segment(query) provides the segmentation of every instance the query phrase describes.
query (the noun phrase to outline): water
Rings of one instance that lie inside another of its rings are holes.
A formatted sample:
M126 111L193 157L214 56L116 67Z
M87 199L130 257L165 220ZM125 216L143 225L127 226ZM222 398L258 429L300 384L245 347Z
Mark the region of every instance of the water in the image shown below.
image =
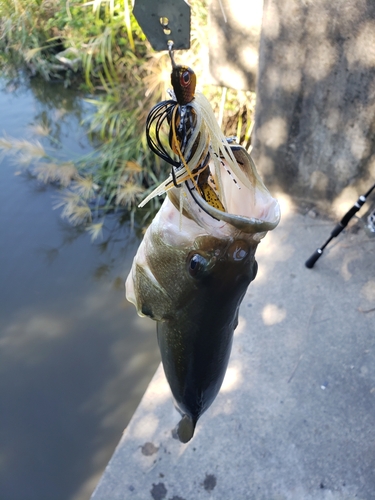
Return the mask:
M62 221L57 210L51 209L58 190L51 186L44 186L24 173L16 175L21 170L5 156L0 165L0 394L0 500L85 500L89 498L159 362L154 323L137 317L133 306L127 303L124 296L124 280L128 272L139 241L127 223L120 224L116 219L108 220L103 242L93 245L87 232L78 231ZM29 125L47 121L52 128L52 135L62 143L59 153L62 157L86 152L92 149L79 122L91 109L75 92L65 90L59 85L33 81L28 88L0 81L0 134L20 138L32 138ZM38 139L47 147L51 146L49 138Z

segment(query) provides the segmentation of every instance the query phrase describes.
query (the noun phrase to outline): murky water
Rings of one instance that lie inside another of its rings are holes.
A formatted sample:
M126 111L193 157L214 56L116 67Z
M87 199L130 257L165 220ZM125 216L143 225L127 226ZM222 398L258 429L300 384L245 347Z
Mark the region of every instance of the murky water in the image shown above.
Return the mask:
M0 393L0 500L88 500L159 362L154 323L137 317L134 308L125 301L124 282L139 241L127 224L108 219L103 242L93 245L86 231L78 231L62 221L58 211L51 209L58 191L52 186L45 186L25 174L15 175L21 169L4 156L0 165ZM61 142L59 154L68 157L91 149L80 122L90 109L76 93L64 90L60 85L48 85L34 81L30 89L0 81L0 134L20 138L34 137L29 125L49 121L54 138ZM46 148L52 146L48 138L38 138Z

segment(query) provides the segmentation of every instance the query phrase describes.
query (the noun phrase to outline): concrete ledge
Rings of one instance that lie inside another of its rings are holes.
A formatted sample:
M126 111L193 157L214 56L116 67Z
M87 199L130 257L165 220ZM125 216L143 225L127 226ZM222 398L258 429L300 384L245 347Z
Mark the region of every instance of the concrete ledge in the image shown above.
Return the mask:
M172 431L179 419L161 368L156 373L93 495L92 500L148 499L187 500L213 499L232 500L371 500L375 494L375 311L375 240L367 237L357 222L330 245L312 270L304 268L304 262L327 238L335 223L298 214L285 199L281 225L264 239L258 250L259 275L251 285L242 305L229 368L221 392L212 406L198 423L195 437L187 446L172 438Z

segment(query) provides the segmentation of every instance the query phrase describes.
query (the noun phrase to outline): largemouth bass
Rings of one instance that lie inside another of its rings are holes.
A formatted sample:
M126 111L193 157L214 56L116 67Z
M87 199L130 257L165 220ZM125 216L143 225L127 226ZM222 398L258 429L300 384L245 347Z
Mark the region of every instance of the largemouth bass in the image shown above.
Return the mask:
M244 148L226 143L224 148L225 155L211 151L211 159L206 169L204 185L200 186L190 178L181 183L179 188L168 186L167 196L160 210L147 230L134 259L131 271L126 281L126 298L135 305L140 316L147 316L157 321L157 335L164 370L177 407L182 417L177 429L177 434L181 442L186 443L192 438L197 421L213 402L219 391L225 374L231 350L233 334L238 322L239 307L249 284L255 278L257 271L255 253L257 246L266 233L276 227L281 217L278 202L269 193L259 176L251 158ZM209 185L211 192L216 190L223 203L219 206L203 193ZM227 159L234 159L236 170L233 172L233 162ZM219 178L215 185L213 178Z

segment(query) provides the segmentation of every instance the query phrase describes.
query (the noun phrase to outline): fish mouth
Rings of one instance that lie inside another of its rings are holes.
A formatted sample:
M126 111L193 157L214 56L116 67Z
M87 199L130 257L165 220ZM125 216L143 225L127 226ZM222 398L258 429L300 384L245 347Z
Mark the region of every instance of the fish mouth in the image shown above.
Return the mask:
M268 191L258 173L255 165L249 153L243 147L235 145L229 148L235 160L236 168L233 172L233 162L228 162L223 158L211 160L207 167L210 171L209 176L211 184L222 201L224 210L218 208L204 198L201 192L190 179L178 188L170 189L167 194L174 207L186 217L195 221L199 226L211 229L215 227L223 229L226 225L230 226L229 230L233 233L233 229L252 234L266 232L275 228L280 220L280 207L278 202Z

